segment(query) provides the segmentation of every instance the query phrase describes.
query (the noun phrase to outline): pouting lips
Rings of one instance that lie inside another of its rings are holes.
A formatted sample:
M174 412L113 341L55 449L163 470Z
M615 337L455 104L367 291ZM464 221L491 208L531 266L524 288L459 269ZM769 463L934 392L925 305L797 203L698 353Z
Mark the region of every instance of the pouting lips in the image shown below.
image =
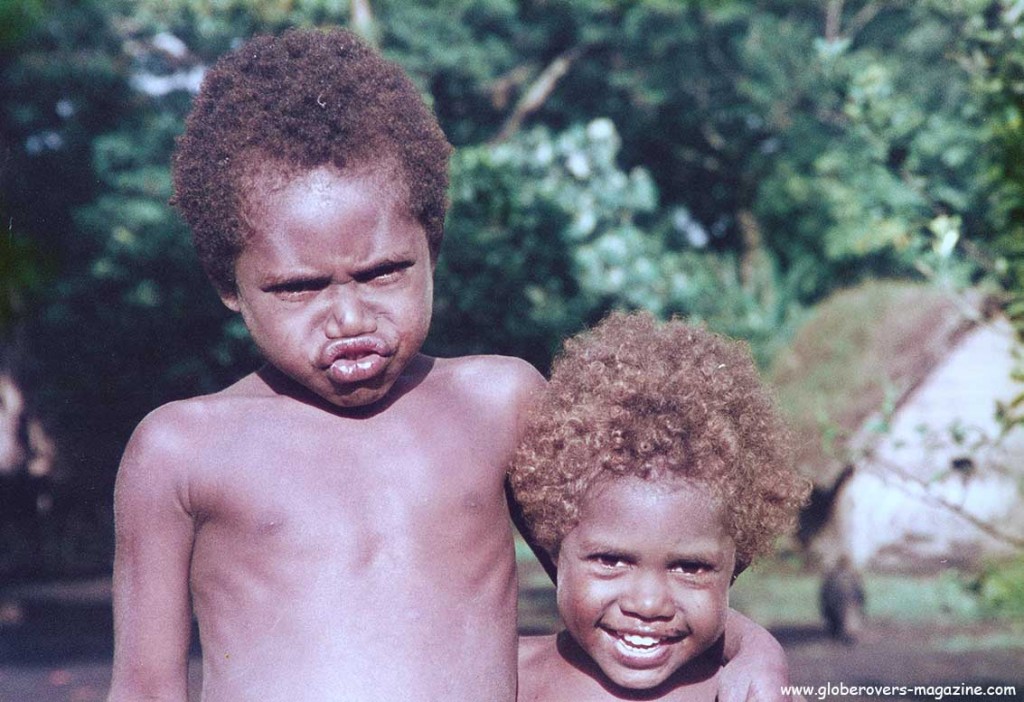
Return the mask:
M356 337L347 339L338 339L327 344L322 350L320 356L320 362L323 367L328 367L339 360L357 361L370 355L389 356L392 352L388 345L383 341L374 337Z
M370 337L358 337L360 338L336 340L325 347L321 355L321 362L328 372L329 377L334 381L340 383L358 382L370 379L382 371L387 364L387 358L392 355L391 349L381 340Z

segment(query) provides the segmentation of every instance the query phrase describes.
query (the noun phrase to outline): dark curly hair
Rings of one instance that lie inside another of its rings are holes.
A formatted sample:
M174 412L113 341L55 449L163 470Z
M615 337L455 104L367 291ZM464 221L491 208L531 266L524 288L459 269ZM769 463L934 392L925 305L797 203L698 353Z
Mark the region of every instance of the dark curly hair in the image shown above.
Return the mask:
M553 366L549 387L532 412L510 471L510 481L517 501L537 542L555 557L562 540L578 523L582 500L591 486L608 478L634 476L650 481L677 476L705 483L725 507L741 568L771 549L775 537L791 528L810 487L792 468L789 435L753 363L746 345L678 320L660 323L647 313L614 313L591 330L568 340Z
M330 164L340 170L385 171L415 218L424 226L431 255L435 261L441 245L447 201L448 161L451 149L433 114L401 67L387 60L352 33L344 30L292 29L278 36L257 36L219 59L206 75L173 158L174 205L191 228L199 259L215 287L222 292L235 291L234 263L246 240L247 189L257 175L270 174L284 178Z

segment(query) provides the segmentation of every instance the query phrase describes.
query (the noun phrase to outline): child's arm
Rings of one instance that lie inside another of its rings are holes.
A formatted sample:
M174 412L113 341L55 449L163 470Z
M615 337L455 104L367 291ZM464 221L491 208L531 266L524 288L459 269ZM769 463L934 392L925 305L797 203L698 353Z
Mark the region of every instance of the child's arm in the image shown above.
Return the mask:
M119 469L115 490L115 517L116 547L114 567L114 655L112 679L108 702L134 702L141 699L181 702L187 701L187 668L191 621L189 593L189 571L193 537L193 522L186 510L187 498L181 479L185 453L172 424L150 416L136 431L127 447Z
M726 662L719 674L719 690L718 701L723 702L782 702L790 698L781 691L783 687L789 685L788 666L782 647L768 631L740 613L730 609L726 620L725 653Z

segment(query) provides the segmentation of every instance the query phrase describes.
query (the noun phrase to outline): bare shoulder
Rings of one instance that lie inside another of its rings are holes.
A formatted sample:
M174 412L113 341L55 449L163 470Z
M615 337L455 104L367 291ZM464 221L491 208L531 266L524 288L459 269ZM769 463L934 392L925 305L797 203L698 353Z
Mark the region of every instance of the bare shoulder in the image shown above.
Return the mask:
M535 672L553 655L557 655L556 634L549 635L520 636L518 640L518 664L520 673Z
M175 453L197 449L205 436L212 434L227 424L243 422L245 414L252 409L252 404L275 396L253 373L234 384L218 392L176 401L161 406L152 411L140 422L132 436L129 447L135 444L150 451Z
M507 450L512 450L522 432L528 412L546 383L542 375L530 364L520 358L492 355L478 355L448 359L438 359L435 365L438 392L445 395L444 401L448 406L460 408L462 415L480 430L487 431L492 435L505 437L508 443Z
M478 355L438 360L437 367L440 377L444 378L450 389L463 395L478 398L488 403L519 408L528 403L546 385L543 376L528 362L515 357L492 355Z
M124 451L117 474L114 493L115 521L120 541L127 532L135 533L145 524L154 525L159 523L167 505L187 505L189 467L194 463L190 460L189 427L196 424L187 403L175 402L154 410L141 421L133 433ZM177 512L184 515L187 507Z
M197 415L197 408L191 400L183 400L164 405L147 414L133 432L125 450L122 469L143 460L148 461L177 455L187 450L189 445L188 438L193 427L201 426L201 421Z
M124 452L118 474L118 482L123 484L138 477L154 484L188 479L186 473L200 464L210 440L228 424L242 421L245 411L241 404L247 402L247 394L230 389L215 394L175 401L156 408L143 418L132 433Z
M488 379L492 383L507 383L518 384L543 383L543 377L530 363L518 357L495 355L473 355L453 358L438 359L439 368L443 368L446 372L468 380Z
M133 433L126 452L141 451L147 454L178 454L192 450L205 434L210 432L211 422L215 415L224 413L218 412L219 406L225 405L225 399L214 395L172 402L157 408L144 417Z

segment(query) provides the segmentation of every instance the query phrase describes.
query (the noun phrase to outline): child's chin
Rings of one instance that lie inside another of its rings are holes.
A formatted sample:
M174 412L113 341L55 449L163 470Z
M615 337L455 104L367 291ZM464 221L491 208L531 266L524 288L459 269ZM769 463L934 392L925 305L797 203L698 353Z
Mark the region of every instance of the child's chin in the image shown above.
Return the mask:
M393 382L387 382L383 377L377 380L385 382L369 383L347 388L337 388L323 399L338 408L344 410L372 409L373 406L387 398L392 389Z
M602 668L604 675L616 685L624 689L636 691L650 690L663 684L672 676L673 670L666 669L648 670L639 670L617 667L611 670Z
M350 394L328 398L331 404L343 410L349 410L372 409L372 407L386 398L390 388L382 390L376 389L364 389Z

